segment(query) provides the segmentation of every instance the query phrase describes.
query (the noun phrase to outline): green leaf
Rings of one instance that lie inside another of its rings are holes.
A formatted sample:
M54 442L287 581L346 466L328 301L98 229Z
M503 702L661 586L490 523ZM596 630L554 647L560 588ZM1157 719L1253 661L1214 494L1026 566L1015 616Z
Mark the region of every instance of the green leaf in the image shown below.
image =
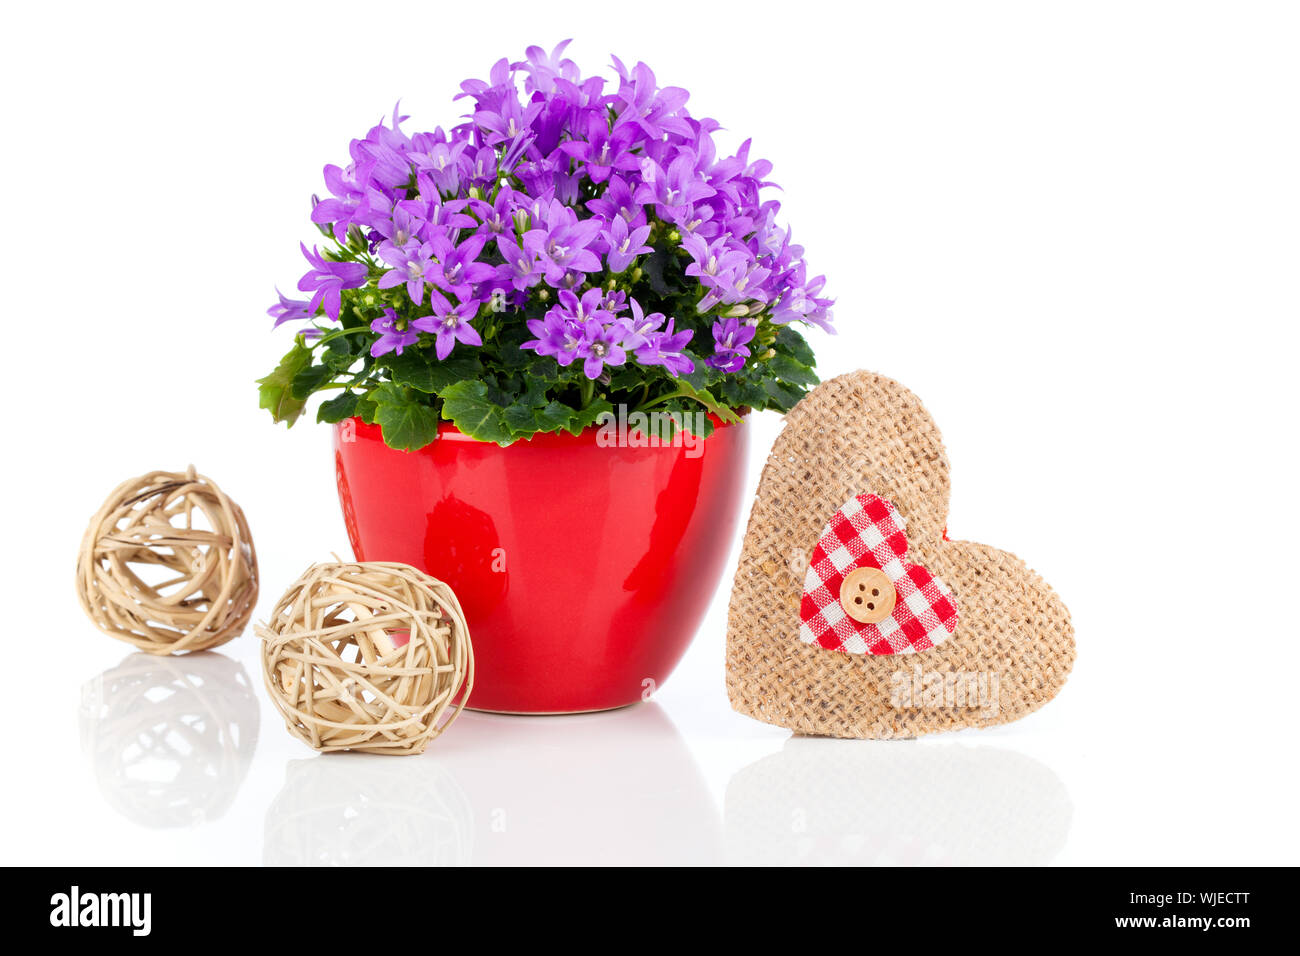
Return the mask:
M309 365L295 375L292 381L290 391L293 398L304 401L322 385L331 379L334 373L332 369L324 365Z
M488 387L481 381L463 380L450 385L440 392L443 417L451 420L460 431L477 440L508 444L512 438L511 432L505 421L502 408L488 399Z
M761 408L766 405L768 398L767 394L762 385L748 379L729 377L720 382L719 389L724 399L733 407L742 407Z
M402 387L387 383L372 391L371 397L376 406L374 420L381 426L385 443L392 448L409 451L423 447L436 439L439 418L436 409L407 394Z
M306 400L293 396L293 386L296 376L311 364L312 352L304 344L300 336L295 338L293 347L282 359L274 371L256 382L259 386L259 407L270 411L276 423L283 421L290 427L301 414Z
M595 399L584 409L574 410L572 419L564 429L572 434L577 435L596 424L603 415L613 412L613 406L605 399Z
M552 401L538 411L537 418L539 425L538 431L551 432L567 428L574 417L575 412L571 407L556 401Z
M317 422L333 423L340 422L356 415L360 397L355 392L345 391L339 395L322 403L318 409Z
M684 377L678 379L678 390L684 397L695 400L715 415L724 423L733 423L740 420L738 415L729 408L723 405L709 391L695 389Z
M320 358L323 364L328 366L338 372L345 372L355 364L359 356L359 351L353 348L355 336L349 335L343 335L326 342ZM364 343L356 342L358 346Z
M770 406L782 412L788 412L804 396L804 390L769 379L763 383L769 399Z
M792 358L784 354L777 352L766 364L771 373L783 381L791 384L803 386L810 386L818 383L818 378L812 369Z
M368 393L359 396L355 413L364 423L372 425L376 424L377 405Z
M568 406L554 400L543 406L531 405L521 401L506 407L503 412L503 417L507 426L515 433L515 437L529 437L540 432L556 432L568 426L574 415L574 410Z
M780 327L776 336L775 343L778 349L782 349L789 353L796 361L809 368L815 367L816 361L813 350L799 332L788 324Z
M422 392L433 394L439 393L447 387L460 381L476 379L483 373L483 367L477 357L453 357L440 361L424 350L408 348L400 356L394 355L387 364L394 383L412 387Z

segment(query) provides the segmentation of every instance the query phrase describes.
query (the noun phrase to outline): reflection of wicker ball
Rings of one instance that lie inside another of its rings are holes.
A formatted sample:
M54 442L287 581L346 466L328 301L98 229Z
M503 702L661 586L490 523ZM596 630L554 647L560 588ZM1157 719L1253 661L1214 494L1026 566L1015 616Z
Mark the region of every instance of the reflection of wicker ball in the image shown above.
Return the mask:
M407 565L392 563L314 564L287 590L270 615L269 623L255 629L263 642L262 660L267 689L292 734L320 751L355 750L392 754L419 753L457 717L473 686L473 656L467 627L457 598L448 586Z
M246 774L256 747L259 727L258 695L242 665L219 653L161 657L134 652L119 664L88 683L82 689L81 738L104 796L110 804L133 821L149 827L178 827L218 819L229 809Z
M77 571L78 594L83 609L100 629L151 654L204 650L222 644L244 631L259 595L256 555L243 511L209 479L196 473L192 465L186 473L155 472L123 482L114 490L90 522L82 542Z

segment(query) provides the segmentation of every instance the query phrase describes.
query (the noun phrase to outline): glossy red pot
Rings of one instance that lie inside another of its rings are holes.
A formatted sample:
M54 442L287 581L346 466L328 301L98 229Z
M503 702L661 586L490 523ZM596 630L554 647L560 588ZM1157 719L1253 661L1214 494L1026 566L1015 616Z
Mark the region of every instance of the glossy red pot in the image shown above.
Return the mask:
M335 426L337 481L347 529L357 559L407 562L452 585L464 609L475 652L476 676L470 708L514 713L554 713L602 710L633 703L664 682L685 652L718 585L741 507L749 436L746 422L718 427L707 440L654 447L613 446L594 427L579 435L542 435L504 447L472 440L448 424L430 446L408 454L385 446L379 428L354 419Z

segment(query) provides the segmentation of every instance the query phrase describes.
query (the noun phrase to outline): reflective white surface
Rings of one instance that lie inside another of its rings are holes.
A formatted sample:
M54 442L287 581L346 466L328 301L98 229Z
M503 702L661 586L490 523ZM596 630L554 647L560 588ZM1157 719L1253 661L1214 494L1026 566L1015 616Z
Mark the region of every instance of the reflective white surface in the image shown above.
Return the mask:
M67 683L60 702L78 717L55 722L29 777L12 776L5 797L11 814L5 862L321 865L612 864L1032 864L1188 860L1285 859L1294 849L1294 832L1266 811L1283 797L1267 791L1253 796L1257 812L1219 823L1213 814L1280 770L1188 738L1170 738L1155 748L1099 722L1081 735L1069 727L1085 710L1068 690L1055 705L1012 726L929 739L874 742L795 737L732 714L706 676L709 640L694 647L681 672L652 702L602 714L529 718L468 712L423 755L400 758L359 754L316 755L289 736L252 677L254 644L241 640L223 650L175 660L131 653L88 681Z

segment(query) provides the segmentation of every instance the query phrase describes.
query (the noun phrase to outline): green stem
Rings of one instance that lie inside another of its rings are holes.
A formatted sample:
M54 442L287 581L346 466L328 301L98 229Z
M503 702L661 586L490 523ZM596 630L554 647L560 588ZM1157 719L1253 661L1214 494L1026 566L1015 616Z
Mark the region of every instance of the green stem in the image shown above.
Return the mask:
M652 408L665 402L680 397L694 397L678 390L663 395L656 399L647 403L640 403L637 409L642 410Z
M585 409L589 406L594 395L595 380L584 378L581 384L581 408Z
M309 343L309 348L313 349L334 339L346 335L356 333L368 333L372 330L367 326L362 326L346 329L336 329L329 332Z

